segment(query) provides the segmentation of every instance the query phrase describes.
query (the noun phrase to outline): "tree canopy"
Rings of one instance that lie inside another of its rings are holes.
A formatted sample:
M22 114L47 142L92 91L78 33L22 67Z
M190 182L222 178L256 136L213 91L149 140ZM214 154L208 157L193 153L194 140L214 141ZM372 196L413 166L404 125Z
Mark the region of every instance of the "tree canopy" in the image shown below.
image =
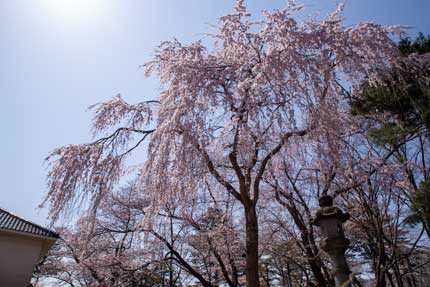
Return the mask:
M121 96L94 106L93 130L95 139L92 143L60 147L49 155L48 191L44 204L50 207L50 217L55 220L79 206L86 211L76 240L82 252L75 258L89 260L85 250L101 248L106 256L84 266L78 262L74 265L96 281L114 275L105 266L128 270L142 259L127 261L122 252L112 252L108 245L116 246L121 237L130 240L125 251L135 255L150 242L157 248L151 249L149 268L154 268L157 261L167 270L169 286L296 286L333 286L329 263L318 245L318 234L310 223L319 196L327 194L334 196L338 204L350 210L352 217L348 230L355 234L352 256L363 256L363 263L356 268L370 268L378 282L403 282L399 270L412 268L406 254L416 254L417 244L410 245L399 218L404 218L405 200L413 189L408 159L394 162L392 148L382 150L367 138L366 129L371 125L374 133L383 132L381 126L408 132L407 139L419 135L426 126L428 87L422 75L428 68L427 61L417 61L416 55L397 61L398 49L389 34L400 32L400 27L365 23L346 26L342 16L343 4L327 17L298 19L297 14L305 7L289 2L285 9L264 12L259 20L252 20L244 2L238 0L232 13L221 17L215 31L208 35L215 43L207 48L200 40L187 45L176 40L162 42L156 50L153 60L143 65L147 76L156 75L160 81L160 93L156 99L130 105ZM128 174L127 159L146 142L148 155L134 174L136 178L126 200L115 200L124 192L117 189L119 184ZM105 261L101 277L90 269ZM93 241L94 234L104 237L107 247ZM413 75L404 69L407 62L414 65ZM351 276L360 285L359 270ZM384 142L400 143L397 137ZM345 89L348 85L354 87L352 94ZM381 120L389 110L389 121ZM365 117L370 113L375 116L369 121ZM406 89L403 83L413 83ZM143 240L134 243L140 235Z

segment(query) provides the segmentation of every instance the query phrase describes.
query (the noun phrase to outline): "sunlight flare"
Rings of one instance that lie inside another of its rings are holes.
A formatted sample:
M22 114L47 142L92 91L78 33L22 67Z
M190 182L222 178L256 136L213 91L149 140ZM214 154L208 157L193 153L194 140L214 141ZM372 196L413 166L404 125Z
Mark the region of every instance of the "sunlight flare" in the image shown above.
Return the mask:
M43 1L52 16L53 15L58 21L67 22L71 22L77 24L93 19L99 14L103 7L103 2L100 0L43 0Z

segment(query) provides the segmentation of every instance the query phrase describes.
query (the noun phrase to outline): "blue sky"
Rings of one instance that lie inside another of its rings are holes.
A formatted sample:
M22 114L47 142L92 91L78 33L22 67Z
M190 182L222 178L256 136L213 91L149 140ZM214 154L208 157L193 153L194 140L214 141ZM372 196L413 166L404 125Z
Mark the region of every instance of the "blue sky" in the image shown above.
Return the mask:
M86 108L95 103L107 100L120 92L129 102L136 102L156 97L158 89L156 81L144 77L139 65L150 59L153 50L161 41L175 38L187 42L199 39L208 28L208 24L216 24L218 17L232 10L235 0L9 0L1 0L0 5L0 73L1 104L0 123L0 149L3 153L0 162L0 206L28 219L45 224L46 211L36 209L46 191L45 183L47 167L43 160L53 148L72 143L82 143L90 140L91 113ZM409 33L414 36L418 31L430 33L430 0L348 0L345 15L349 23L371 20L381 24L398 24L414 26ZM285 0L251 0L246 3L254 14L264 9L280 8L286 4ZM324 0L300 1L310 7L309 13L319 11L325 14L339 1Z

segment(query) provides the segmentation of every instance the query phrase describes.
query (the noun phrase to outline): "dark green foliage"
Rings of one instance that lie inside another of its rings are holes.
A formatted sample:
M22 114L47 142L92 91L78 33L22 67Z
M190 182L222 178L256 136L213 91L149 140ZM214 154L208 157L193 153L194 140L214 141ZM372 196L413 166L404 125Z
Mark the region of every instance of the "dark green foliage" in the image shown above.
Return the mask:
M379 120L369 134L380 145L391 144L397 144L399 140L409 135L410 136L423 131L429 136L430 130L430 54L417 55L416 54L402 57L392 65L391 69L386 71L378 71L363 82L360 88L360 95L351 100L351 112L355 115L364 115L373 116ZM430 52L430 37L426 37L421 34L413 43L408 39L403 39L399 44L399 48L404 55L417 52L422 53Z
M387 144L391 146L397 146L402 143L409 133L408 130L394 123L387 123L378 128L372 128L368 130L368 135L377 145L383 146Z
M398 132L400 136L405 137L408 133L413 134L423 128L429 132L430 130L430 89L429 82L423 83L416 80L418 75L410 73L406 68L402 70L396 69L391 73L399 73L396 76L390 75L385 78L382 83L375 85L363 84L360 97L352 100L351 105L351 112L355 115L377 115L383 117L381 129L387 130L383 133L373 133L373 135L386 135L386 132ZM391 143L392 135L386 139ZM428 77L430 77L430 70L426 71ZM379 139L378 141L381 145L384 142Z
M418 190L411 196L412 205L411 206L411 214L406 218L406 222L413 225L422 222L426 222L430 226L430 181L425 180L421 182ZM428 225L427 228L430 228Z
M422 54L430 52L430 33L427 37L422 33L420 32L415 40L412 43L409 37L401 39L398 44L398 48L401 54L404 56L414 53Z

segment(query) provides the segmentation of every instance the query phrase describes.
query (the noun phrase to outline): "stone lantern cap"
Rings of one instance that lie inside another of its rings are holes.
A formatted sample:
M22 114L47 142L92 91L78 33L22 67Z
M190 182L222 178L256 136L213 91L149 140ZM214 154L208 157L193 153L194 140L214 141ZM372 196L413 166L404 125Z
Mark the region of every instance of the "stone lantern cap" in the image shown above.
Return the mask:
M322 195L319 199L319 204L320 208L317 211L314 217L310 222L311 224L316 226L320 226L320 223L323 218L338 218L342 224L343 223L346 222L350 217L349 213L345 213L339 208L335 206L333 206L333 198L329 195Z

